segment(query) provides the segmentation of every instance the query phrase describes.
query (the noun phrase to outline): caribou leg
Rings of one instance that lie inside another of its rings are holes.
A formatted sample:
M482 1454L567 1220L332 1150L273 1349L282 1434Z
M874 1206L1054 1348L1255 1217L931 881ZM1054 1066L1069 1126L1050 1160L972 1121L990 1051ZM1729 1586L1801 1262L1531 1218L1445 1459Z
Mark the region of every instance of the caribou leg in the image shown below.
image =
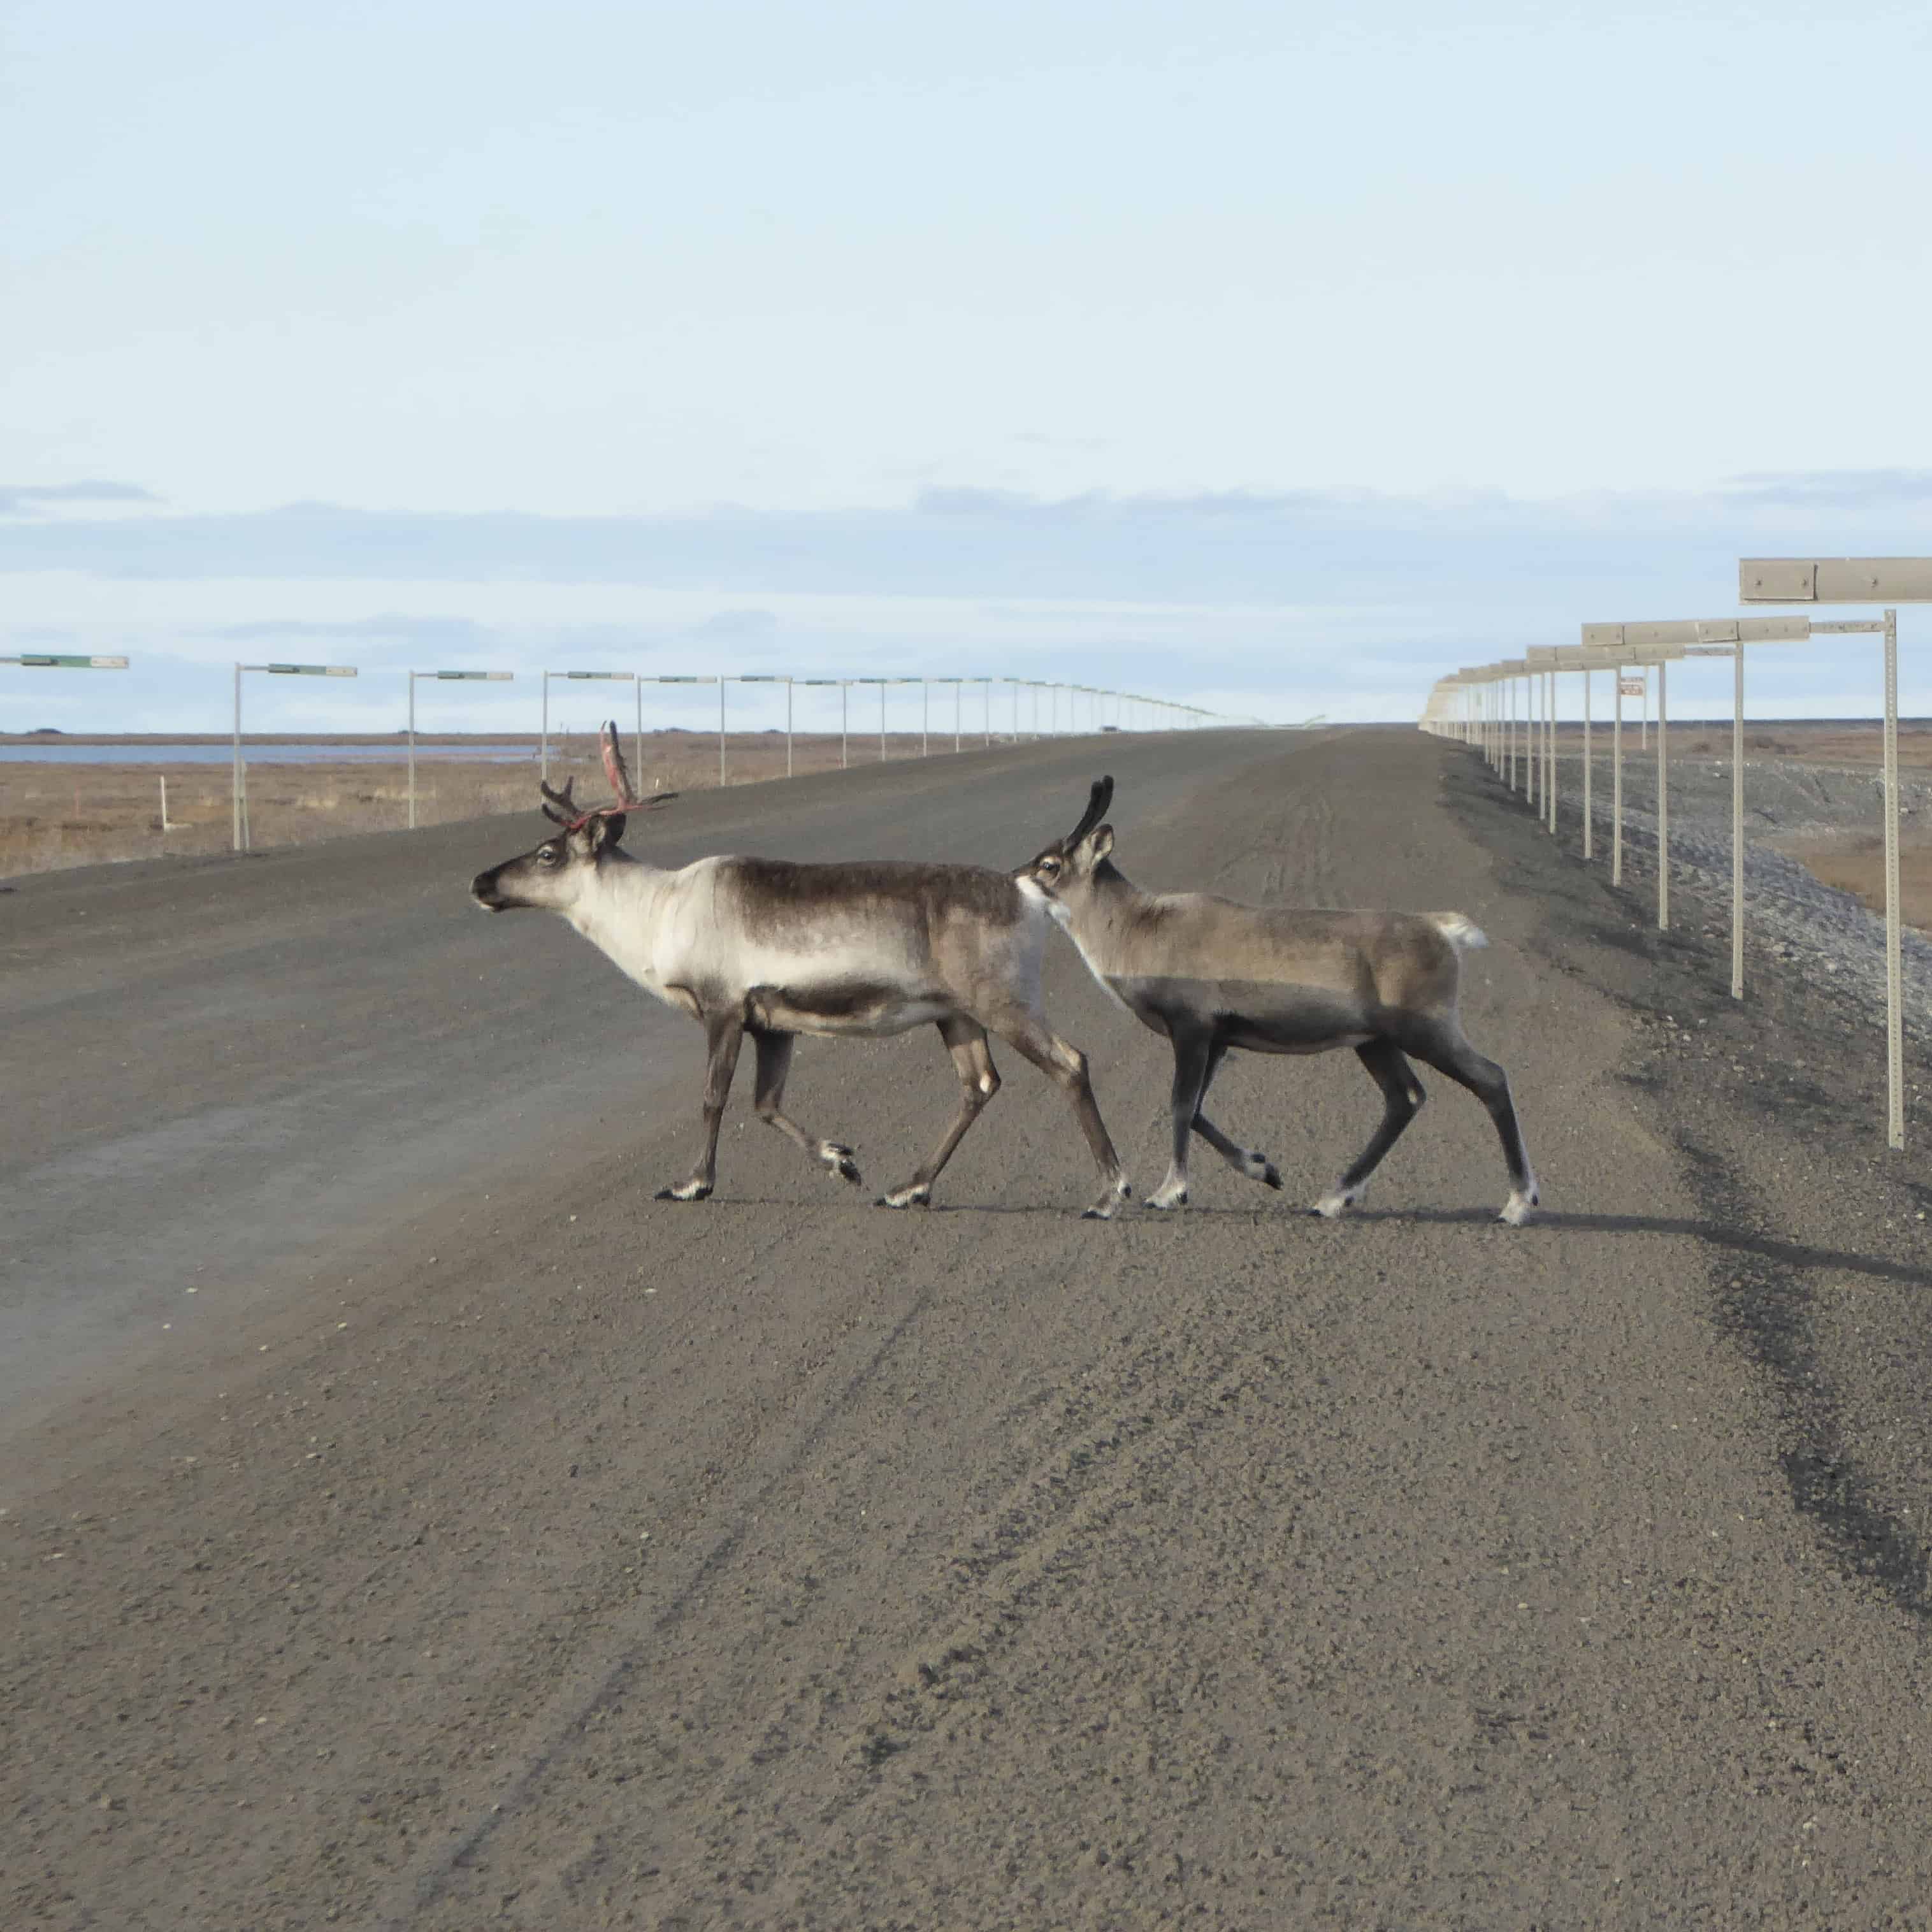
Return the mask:
M755 1051L755 1110L758 1117L825 1166L836 1177L856 1185L862 1180L853 1149L843 1144L812 1137L783 1112L782 1105L795 1040L794 1034L749 1028Z
M1208 1119L1203 1111L1207 1090L1210 1087L1228 1050L1225 1043L1217 1040L1210 1048L1201 1095L1192 1124L1193 1130L1238 1173L1277 1191L1283 1186L1280 1173L1272 1162L1258 1151L1241 1147Z
M1406 1050L1474 1093L1489 1112L1502 1144L1511 1183L1511 1192L1498 1217L1511 1226L1522 1226L1540 1198L1504 1069L1477 1052L1468 1042L1454 1018L1418 1019L1407 1030L1402 1043Z
M715 1184L716 1148L722 1118L746 1028L741 1006L712 1009L702 1016L706 1035L707 1059L703 1101L703 1139L699 1157L688 1179L659 1190L656 1198L683 1201L703 1200L711 1194Z
M956 1014L936 1023L948 1049L962 1088L959 1110L940 1142L907 1184L888 1191L876 1204L895 1208L929 1205L932 1184L946 1164L961 1139L1000 1086L983 1028L971 1019Z
M1146 1198L1148 1208L1165 1210L1184 1205L1188 1198L1188 1159L1191 1131L1211 1075L1213 1046L1211 1033L1198 1028L1180 1028L1172 1031L1173 1072L1171 1097L1172 1149L1169 1167L1160 1186Z
M1337 1181L1334 1189L1316 1202L1311 1211L1327 1218L1336 1218L1362 1198L1370 1176L1420 1111L1426 1095L1402 1053L1389 1040L1377 1038L1354 1048L1358 1059L1377 1083L1384 1098L1384 1116L1362 1153Z
M1036 1012L1016 1005L984 1016L982 1023L1043 1072L1066 1095L1102 1178L1103 1190L1100 1198L1083 1213L1083 1218L1112 1219L1121 1202L1130 1198L1132 1190L1100 1115L1091 1090L1086 1056L1052 1032Z

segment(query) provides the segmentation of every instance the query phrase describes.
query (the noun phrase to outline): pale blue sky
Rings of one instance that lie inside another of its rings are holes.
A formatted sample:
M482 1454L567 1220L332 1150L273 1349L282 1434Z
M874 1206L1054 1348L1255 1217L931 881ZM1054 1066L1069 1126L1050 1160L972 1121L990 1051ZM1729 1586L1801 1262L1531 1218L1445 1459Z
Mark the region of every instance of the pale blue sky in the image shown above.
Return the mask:
M1190 697L1278 713L1412 714L1436 669L1572 636L1576 620L1728 610L1740 550L1932 549L1932 387L1922 374L1932 280L1922 204L1932 166L1932 14L1922 5L1350 7L1033 0L1029 5L251 4L0 0L0 633L110 636L184 676L230 654L236 626L415 625L522 664L561 650L718 648L715 620L759 610L761 668L862 670L910 648L1097 682L1096 656ZM166 676L138 699L172 728L202 700ZM367 679L340 701L394 706ZM1907 702L1932 709L1908 652Z

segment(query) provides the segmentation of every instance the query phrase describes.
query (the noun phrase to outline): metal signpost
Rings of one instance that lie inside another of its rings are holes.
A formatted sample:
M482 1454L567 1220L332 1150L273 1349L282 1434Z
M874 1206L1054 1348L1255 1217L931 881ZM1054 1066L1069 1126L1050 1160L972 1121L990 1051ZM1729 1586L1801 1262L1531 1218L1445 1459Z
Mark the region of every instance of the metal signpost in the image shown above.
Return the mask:
M1526 651L1526 661L1536 679L1541 718L1540 753L1540 789L1537 799L1548 830L1553 834L1556 830L1554 721L1556 669L1558 661L1557 650L1552 647L1533 647Z
M547 784L548 774L548 683L553 678L571 681L637 681L638 674L630 672L594 671L556 671L545 670L541 674L542 696L540 750L540 780ZM639 764L641 769L640 736L640 697L638 736L640 742Z
M1683 656L1682 646L1659 644L1633 647L1630 652L1633 661L1647 666L1654 663L1657 670L1658 745L1656 757L1657 790L1658 890L1657 925L1660 931L1669 926L1670 846L1669 839L1667 746L1667 663Z
M1616 662L1618 691L1613 740L1613 810L1612 884L1622 884L1623 838L1622 737L1622 666L1630 664L1658 667L1660 732L1658 761L1658 927L1666 929L1669 922L1669 840L1666 664L1684 656L1684 644L1672 640L1684 627L1672 623L1597 623L1582 626L1582 647L1597 654L1600 662Z
M879 760L884 762L886 758L886 685L896 680L881 676L860 677L855 682L865 685L875 685L879 687L880 706L879 739Z
M922 676L902 676L889 679L884 681L895 685L904 686L919 684L923 686L926 681ZM883 716L884 694L883 690L881 693ZM922 756L925 755L922 736Z
M842 722L841 726L842 753L841 765L842 770L849 767L848 707L850 680L831 677L814 677L796 680L796 682L806 686L825 687L838 686L841 692Z
M1732 992L1733 998L1742 998L1744 915L1743 798L1743 716L1745 648L1754 644L1804 642L1813 628L1806 618L1746 618L1642 622L1618 626L1586 626L1586 633L1612 629L1620 631L1626 647L1676 645L1688 656L1729 657L1733 666L1732 794ZM1660 720L1666 704L1663 666L1659 664ZM1664 755L1660 722L1660 759Z
M356 668L278 663L249 664L235 664L232 806L233 849L238 852L248 849L250 836L245 784L246 775L242 752L242 677L244 671L275 675L310 676L340 678L356 676Z
M983 723L984 748L990 749L992 743L992 735L991 729L991 688L994 680L990 676L962 678L962 683L971 682L983 686L984 713Z
M1583 856L1587 860L1593 856L1593 803L1592 757L1592 712L1591 694L1592 673L1598 666L1595 654L1580 646L1558 647L1556 656L1558 670L1574 670L1580 673L1582 680L1581 782Z
M126 656L32 653L0 657L0 663L14 664L24 668L124 670L129 668L129 660Z
M416 688L418 680L425 678L437 681L513 681L514 673L499 671L444 670L425 672L411 670L407 674L409 692L407 718L408 761L408 828L417 829L417 804L416 773Z
M787 708L786 725L787 764L786 775L788 778L794 776L792 677L784 674L743 674L736 680L743 684L764 683L782 683L785 686Z
M660 674L652 680L662 685L700 686L716 684L718 692L718 785L722 789L726 784L725 717L725 688L729 679L722 675Z
M1508 787L1514 792L1520 789L1517 779L1519 683L1528 669L1523 659L1504 661L1495 668L1504 682L1507 712L1504 724L1504 763Z
M952 686L954 689L956 701L955 730L955 752L958 753L962 747L963 706L963 685L966 680L956 676L933 678L928 682Z
M121 656L28 653L0 657L0 664L11 664L25 668L74 669L124 670L129 668L129 658ZM171 828L167 816L165 776L160 778L161 829L164 833Z
M1882 756L1885 796L1886 954L1887 989L1888 1145L1898 1150L1904 1146L1904 1095L1903 1054L1903 991L1897 734L1898 685L1897 604L1932 602L1932 558L1741 559L1738 596L1743 603L1856 603L1885 606L1876 626L1883 640L1884 719ZM1813 633L1874 629L1870 620L1862 623L1812 623Z

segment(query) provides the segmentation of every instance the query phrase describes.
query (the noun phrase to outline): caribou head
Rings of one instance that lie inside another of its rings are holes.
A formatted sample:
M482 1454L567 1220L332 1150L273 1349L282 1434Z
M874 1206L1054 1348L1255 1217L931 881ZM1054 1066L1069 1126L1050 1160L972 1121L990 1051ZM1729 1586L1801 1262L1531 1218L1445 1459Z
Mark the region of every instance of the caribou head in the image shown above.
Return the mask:
M1064 926L1074 906L1090 894L1096 874L1113 848L1114 838L1112 826L1100 823L1111 802L1114 784L1111 776L1103 776L1093 784L1087 808L1071 832L1047 848L1012 875L1024 887L1033 888L1045 898L1049 912Z
M614 802L580 809L574 798L574 778L567 780L560 790L540 780L543 814L561 829L531 851L476 875L470 887L473 899L491 912L526 907L568 913L599 866L615 849L626 828L627 812L640 805L622 755L615 722L606 722L599 739L604 769L616 796Z

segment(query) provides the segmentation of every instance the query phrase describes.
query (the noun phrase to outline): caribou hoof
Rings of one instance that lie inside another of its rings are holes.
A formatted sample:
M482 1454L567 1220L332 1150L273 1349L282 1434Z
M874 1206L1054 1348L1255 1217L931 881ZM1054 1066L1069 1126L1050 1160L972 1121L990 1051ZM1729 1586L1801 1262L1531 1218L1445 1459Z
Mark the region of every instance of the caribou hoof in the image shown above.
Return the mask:
M927 1184L914 1183L890 1191L878 1198L875 1205L891 1209L904 1209L916 1207L929 1207L931 1197L930 1185Z
M692 1180L664 1187L658 1190L654 1198L658 1200L688 1202L701 1201L710 1197L712 1192L713 1183L706 1180Z
M1162 1187L1146 1198L1145 1205L1150 1209L1165 1211L1176 1209L1186 1204L1190 1196L1187 1188L1184 1186L1177 1188Z
M1109 1220L1114 1217L1120 1204L1132 1198L1132 1186L1124 1178L1113 1184L1100 1201L1083 1210L1081 1219Z
M1508 1225L1520 1227L1529 1220L1533 1210L1539 1204L1540 1196L1537 1190L1533 1186L1527 1191L1513 1191L1498 1218Z
M1250 1155L1246 1170L1250 1178L1256 1180L1271 1190L1280 1192L1283 1186L1281 1175L1274 1164L1265 1157L1257 1154Z
M825 1142L821 1144L818 1152L820 1159L835 1177L854 1185L860 1184L862 1178L853 1149L839 1144Z
M1331 1220L1338 1218L1361 1198L1360 1190L1336 1190L1322 1196L1309 1210L1313 1215Z

